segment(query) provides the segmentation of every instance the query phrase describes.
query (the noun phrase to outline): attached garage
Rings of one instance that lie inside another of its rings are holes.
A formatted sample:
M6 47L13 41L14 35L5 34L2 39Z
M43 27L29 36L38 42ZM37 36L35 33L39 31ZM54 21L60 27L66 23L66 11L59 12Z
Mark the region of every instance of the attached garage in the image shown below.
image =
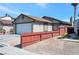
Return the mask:
M32 32L32 23L28 23L24 24L17 24L16 27L16 33L18 34L26 32Z
M15 32L16 34L20 34L30 32L42 32L46 31L44 29L44 25L45 27L44 23L47 23L47 25L46 25L48 28L49 29L45 29L48 31L53 31L51 30L52 26L51 28L52 24L51 26L49 25L48 27L48 24L51 24L52 22L45 19L33 16L30 16L22 14L20 15L15 19L13 23L14 23Z

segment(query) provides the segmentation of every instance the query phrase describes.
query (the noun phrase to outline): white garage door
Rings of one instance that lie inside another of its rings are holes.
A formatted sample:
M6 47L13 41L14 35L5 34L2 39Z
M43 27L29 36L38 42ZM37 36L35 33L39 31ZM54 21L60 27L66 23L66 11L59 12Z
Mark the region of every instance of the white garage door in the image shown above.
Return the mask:
M16 27L16 33L19 34L27 32L31 32L32 30L32 26L31 25L33 24L30 23L26 23L28 24L17 24Z

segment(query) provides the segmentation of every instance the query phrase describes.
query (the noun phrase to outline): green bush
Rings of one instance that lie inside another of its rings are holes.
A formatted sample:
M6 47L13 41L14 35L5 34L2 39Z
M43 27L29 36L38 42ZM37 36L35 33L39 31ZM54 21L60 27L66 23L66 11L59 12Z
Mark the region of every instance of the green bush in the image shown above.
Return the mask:
M58 37L58 39L70 38L70 35L67 34L61 37Z
M14 29L10 29L10 33L12 34L16 31Z
M1 28L0 29L0 33L1 33L5 34L6 30Z

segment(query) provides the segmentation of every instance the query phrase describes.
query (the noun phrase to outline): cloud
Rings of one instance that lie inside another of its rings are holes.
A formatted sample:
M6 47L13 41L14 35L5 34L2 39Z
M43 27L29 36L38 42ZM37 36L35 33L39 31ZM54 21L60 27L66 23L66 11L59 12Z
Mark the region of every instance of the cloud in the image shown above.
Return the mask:
M45 8L47 7L48 3L36 3L36 5L40 7Z
M5 5L7 6L4 6L0 5L0 9L1 11L5 11L7 13L18 14L16 15L23 13L24 14L31 15L29 13L25 12L22 10L18 8L12 7L7 4Z
M0 10L3 11L15 14L18 14L18 12L13 10L8 7L0 5Z

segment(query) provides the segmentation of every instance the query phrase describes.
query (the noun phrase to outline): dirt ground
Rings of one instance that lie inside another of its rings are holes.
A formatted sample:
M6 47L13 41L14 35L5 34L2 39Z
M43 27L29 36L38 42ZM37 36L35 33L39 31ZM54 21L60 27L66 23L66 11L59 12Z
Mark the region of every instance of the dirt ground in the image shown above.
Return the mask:
M49 38L51 39L47 39L42 41L28 46L23 48L24 49L31 52L43 55L79 55L79 42L71 41L64 40L60 40L56 38Z

